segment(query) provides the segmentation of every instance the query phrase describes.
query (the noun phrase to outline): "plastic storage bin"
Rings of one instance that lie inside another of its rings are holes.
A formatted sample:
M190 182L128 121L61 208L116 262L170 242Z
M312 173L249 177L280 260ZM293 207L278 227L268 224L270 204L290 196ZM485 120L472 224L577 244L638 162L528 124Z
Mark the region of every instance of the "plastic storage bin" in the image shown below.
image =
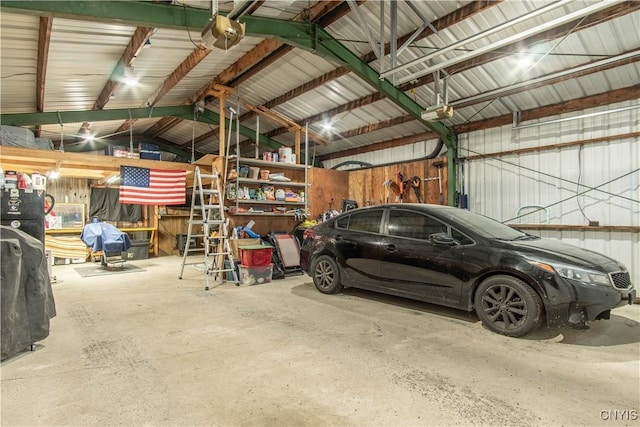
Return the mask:
M272 247L264 245L249 245L251 246L240 247L240 264L245 265L250 267L257 266L267 266L271 264L272 258Z
M246 285L253 285L258 284L267 283L271 282L272 276L272 270L273 264L269 264L268 266L248 266L240 264L239 267L240 276L239 279L241 284Z
M149 240L131 240L131 246L128 251L123 253L127 255L122 258L135 260L144 259L149 259Z

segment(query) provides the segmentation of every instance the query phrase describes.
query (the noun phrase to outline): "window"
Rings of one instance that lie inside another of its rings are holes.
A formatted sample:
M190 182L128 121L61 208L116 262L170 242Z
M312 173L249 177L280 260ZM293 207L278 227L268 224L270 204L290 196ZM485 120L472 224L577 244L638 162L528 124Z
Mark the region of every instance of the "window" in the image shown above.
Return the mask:
M452 228L451 231L451 236L458 241L462 245L467 245L474 244L475 242L463 234L456 230Z
M366 232L379 233L383 210L379 209L374 210L369 210L350 215L339 219L336 222L336 227L339 228L355 231L362 231Z
M390 210L389 219L389 234L393 236L406 237L427 240L431 234L442 232L447 232L447 227L446 225L419 213L401 210Z

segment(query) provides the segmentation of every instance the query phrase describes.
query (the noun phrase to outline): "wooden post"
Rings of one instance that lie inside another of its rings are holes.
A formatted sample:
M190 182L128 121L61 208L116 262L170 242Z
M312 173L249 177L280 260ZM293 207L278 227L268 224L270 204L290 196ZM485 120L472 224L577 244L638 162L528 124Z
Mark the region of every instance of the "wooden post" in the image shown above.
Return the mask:
M157 257L159 253L159 232L152 231L150 234L150 239L152 240L153 250L153 257ZM157 231L159 228L159 219L158 221L159 213L159 208L156 204L154 207L153 223L152 227Z
M225 145L225 99L226 93L222 90L219 95L219 114L220 118L219 131L219 155L224 157L226 152Z
M294 151L296 158L296 164L300 164L301 156L300 146L301 138L301 129L297 128L295 132L295 147Z

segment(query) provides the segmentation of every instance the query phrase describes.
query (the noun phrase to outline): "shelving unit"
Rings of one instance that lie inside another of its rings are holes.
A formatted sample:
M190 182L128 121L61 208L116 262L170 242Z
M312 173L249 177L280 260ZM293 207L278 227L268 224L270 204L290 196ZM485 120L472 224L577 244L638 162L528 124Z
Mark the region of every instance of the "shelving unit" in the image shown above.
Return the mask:
M227 194L228 206L236 208L230 210L229 214L235 216L241 216L264 217L268 216L277 217L295 217L295 213L289 212L298 209L308 211L308 169L306 165L281 162L277 162L234 156L230 156L228 160L229 165L233 164L237 173L240 173L240 166L257 167L263 170L268 170L272 173L282 173L292 181L267 180L242 177L227 178L225 187L228 192L229 186L234 186L238 195L238 188L250 188L256 190L261 187L268 186L273 186L274 190L279 189L289 189L304 192L304 201L264 200L240 198L229 199ZM285 212L260 211L261 208L277 209L282 208ZM256 211L238 211L242 209L250 209L256 206Z

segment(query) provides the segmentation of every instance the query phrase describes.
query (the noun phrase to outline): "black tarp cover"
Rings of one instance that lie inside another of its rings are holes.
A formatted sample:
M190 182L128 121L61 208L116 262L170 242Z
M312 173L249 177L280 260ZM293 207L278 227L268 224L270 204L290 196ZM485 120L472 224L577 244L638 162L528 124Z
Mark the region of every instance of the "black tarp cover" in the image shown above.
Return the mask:
M137 222L142 220L142 205L119 204L119 190L115 188L91 188L89 208L89 219L96 218L102 221L114 221Z
M42 242L19 230L6 226L0 226L0 255L2 268L0 270L1 296L1 356L3 360L26 349L32 344L45 338L49 335L50 319L56 316L55 303Z

